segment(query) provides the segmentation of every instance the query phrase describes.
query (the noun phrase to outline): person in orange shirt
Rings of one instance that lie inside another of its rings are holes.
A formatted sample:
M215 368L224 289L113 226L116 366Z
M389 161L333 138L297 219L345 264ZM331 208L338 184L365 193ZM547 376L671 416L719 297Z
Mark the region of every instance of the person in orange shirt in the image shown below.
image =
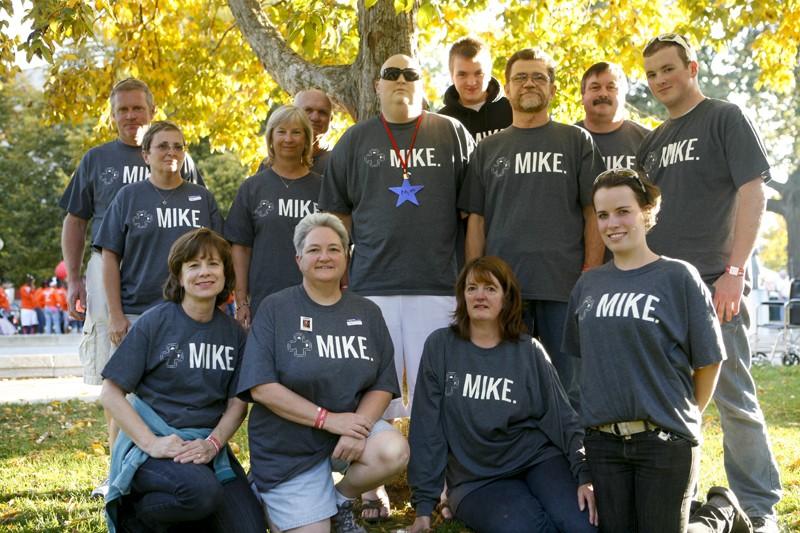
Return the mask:
M3 311L9 312L10 310L10 305L4 289L0 286L0 310L5 310Z
M46 319L44 311L45 304L44 299L44 291L47 286L47 280L42 280L34 285L38 285L34 290L33 295L35 306L34 310L37 315L37 326L35 329L34 333L44 333Z
M49 283L47 287L42 289L41 295L45 317L45 329L44 333L49 334L61 334L61 311L59 307L59 298L56 279L52 279Z
M21 309L20 316L23 334L30 334L35 333L39 322L35 311L36 305L33 286L34 278L31 274L26 275L26 281L19 289L19 296Z

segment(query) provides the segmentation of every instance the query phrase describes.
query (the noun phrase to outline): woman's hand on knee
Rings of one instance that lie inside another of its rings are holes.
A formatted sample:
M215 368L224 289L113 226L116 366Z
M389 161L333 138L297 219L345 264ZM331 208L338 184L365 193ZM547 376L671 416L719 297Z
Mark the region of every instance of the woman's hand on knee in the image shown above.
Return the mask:
M185 463L206 464L213 460L217 454L216 447L210 441L203 439L197 439L190 441L183 441L180 452L174 457L174 462Z
M339 459L350 462L358 461L361 457L366 446L366 438L355 438L347 436L341 436L332 454L333 458Z
M591 483L586 483L578 487L577 493L579 509L582 511L588 508L589 520L592 525L598 526L598 518L593 486Z
M148 446L146 452L151 458L175 458L182 450L184 441L175 434L162 437L155 437Z
M417 516L409 531L411 533L418 533L430 531L431 523L431 516Z
M328 413L322 429L335 434L360 439L364 439L369 436L373 423L366 417L356 413Z

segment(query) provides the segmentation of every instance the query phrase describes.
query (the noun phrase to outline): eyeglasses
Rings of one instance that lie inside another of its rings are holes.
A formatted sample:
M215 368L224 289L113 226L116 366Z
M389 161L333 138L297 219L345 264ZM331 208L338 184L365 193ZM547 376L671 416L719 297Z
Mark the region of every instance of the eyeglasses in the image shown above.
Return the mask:
M547 75L539 73L519 73L511 77L511 81L515 84L520 85L524 85L529 80L538 85L543 86L548 85L551 80Z
M419 80L421 76L419 72L413 68L386 67L382 70L380 75L382 79L390 81L395 81L399 79L400 75L403 75L404 79L409 82L413 82Z
M171 150L177 153L182 153L185 149L185 144L179 143L175 143L171 144L167 142L163 142L159 144L151 147L160 152L167 152Z
M600 173L594 180L594 186L606 179L617 177L627 178L636 181L639 187L646 196L647 191L639 173L635 170L627 168L613 168Z
M685 50L687 57L691 61L697 61L696 51L691 46L686 38L680 34L676 33L666 33L655 37L649 41L645 48L645 51L656 42L667 42L676 44Z

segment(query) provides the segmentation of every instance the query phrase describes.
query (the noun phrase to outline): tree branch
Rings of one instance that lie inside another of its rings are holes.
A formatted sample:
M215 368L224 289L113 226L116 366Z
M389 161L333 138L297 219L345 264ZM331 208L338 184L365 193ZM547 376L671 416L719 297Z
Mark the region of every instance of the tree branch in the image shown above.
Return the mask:
M318 66L305 60L291 49L277 30L270 22L263 11L258 0L228 0L228 4L236 20L238 27L269 74L284 90L291 94L310 87L316 87L326 92L352 115L355 116L355 102L341 99L338 95L344 94L343 88L348 77L349 66Z
M768 199L766 209L771 212L779 214L785 217L786 213L786 207L784 199L777 200L779 199Z

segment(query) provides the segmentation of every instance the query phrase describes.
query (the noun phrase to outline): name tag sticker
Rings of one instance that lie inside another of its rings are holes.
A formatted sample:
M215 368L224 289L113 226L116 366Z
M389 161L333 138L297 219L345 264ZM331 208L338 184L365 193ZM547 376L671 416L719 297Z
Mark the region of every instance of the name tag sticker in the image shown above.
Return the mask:
M306 331L311 332L312 330L312 319L311 317L307 317L301 316L300 319L300 328L302 331Z
M352 318L347 320L347 326L360 326L362 325L362 321L360 319L356 318Z
M200 196L189 196L188 199L188 201L192 202L197 201L199 201L203 198Z

